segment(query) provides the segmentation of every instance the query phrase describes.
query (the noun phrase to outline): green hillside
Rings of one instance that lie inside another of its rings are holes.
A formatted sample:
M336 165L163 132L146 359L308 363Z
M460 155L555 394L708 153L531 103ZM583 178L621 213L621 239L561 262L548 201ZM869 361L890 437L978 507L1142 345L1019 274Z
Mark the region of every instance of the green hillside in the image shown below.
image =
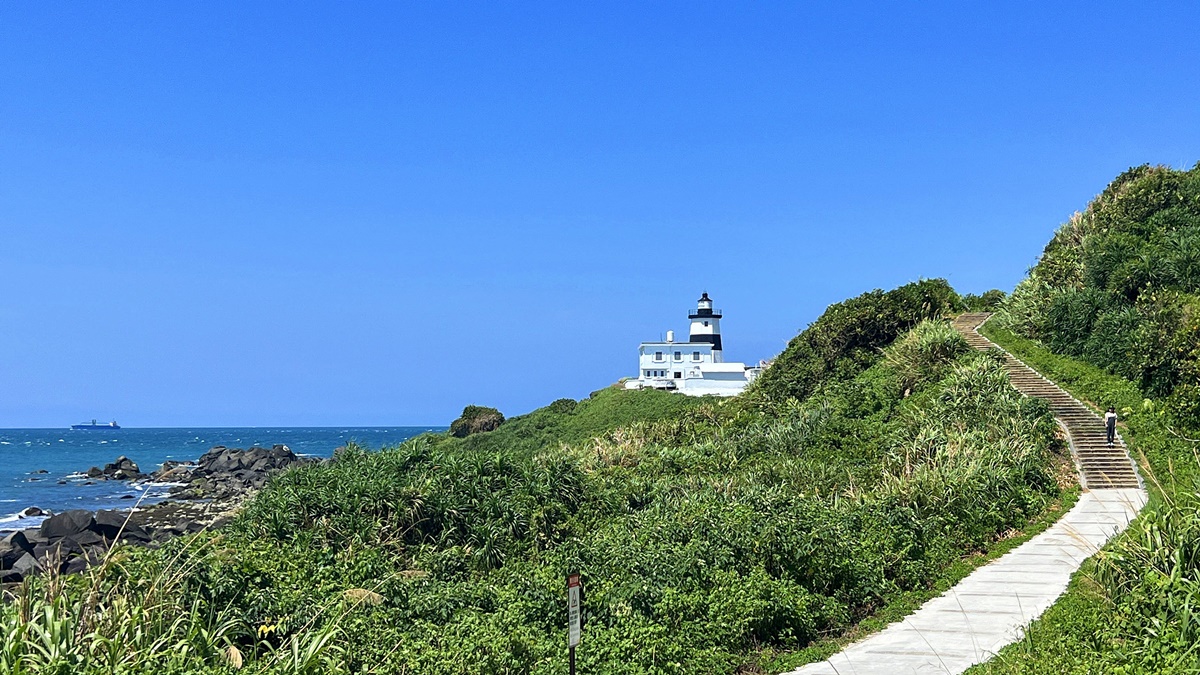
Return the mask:
M982 332L1081 398L1101 407L1114 406L1122 417L1121 432L1147 478L1152 503L1123 535L1117 538L1077 574L1068 593L1032 627L1026 639L1003 650L998 658L971 673L1200 673L1200 466L1198 391L1200 367L1200 267L1200 167L1187 171L1145 166L1126 171L1087 207L1059 229L1036 265Z
M1021 336L1037 340L1058 354L1079 358L1136 384L1145 396L1164 402L1178 426L1196 430L1200 424L1200 290L1200 165L1187 172L1146 165L1131 169L1116 178L1088 207L1059 228L1025 281L1018 285L1004 306L1000 324Z
M500 413L478 406L465 410L464 437L434 433L379 452L351 446L327 464L303 467L276 477L226 530L174 540L159 550L124 551L107 565L75 578L41 576L26 584L21 600L0 607L0 671L19 673L359 673L565 673L564 578L572 570L583 575L587 626L579 657L583 673L726 673L778 671L827 654L840 637L874 615L895 616L961 576L982 552L1020 540L1017 531L1044 517L1069 491L1057 482L1066 460L1046 405L1017 395L996 356L975 352L938 316L964 303L945 283L936 279L835 304L791 343L755 388L737 399L699 399L653 391L600 390L583 401L564 400L500 423Z

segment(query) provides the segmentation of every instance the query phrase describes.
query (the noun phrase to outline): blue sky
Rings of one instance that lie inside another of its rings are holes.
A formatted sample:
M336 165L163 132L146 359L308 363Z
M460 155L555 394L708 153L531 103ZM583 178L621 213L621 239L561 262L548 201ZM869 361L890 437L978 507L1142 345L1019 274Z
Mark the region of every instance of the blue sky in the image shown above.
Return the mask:
M1189 168L1200 158L1200 4L1020 3L344 3L174 2L170 3L3 3L0 11L0 427L59 426L96 417L134 426L445 424L470 402L517 414L564 396L579 398L636 371L636 343L686 326L685 311L705 289L726 312L723 330L729 359L770 358L832 301L925 277L945 277L962 292L1012 289L1055 228L1126 167L1149 162Z

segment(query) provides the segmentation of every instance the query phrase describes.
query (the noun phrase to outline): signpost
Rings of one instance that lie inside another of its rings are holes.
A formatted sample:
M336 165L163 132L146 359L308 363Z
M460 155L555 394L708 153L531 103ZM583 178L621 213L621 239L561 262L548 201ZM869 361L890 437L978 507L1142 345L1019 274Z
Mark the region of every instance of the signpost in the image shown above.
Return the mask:
M568 599L568 635L569 657L569 675L576 675L575 647L580 643L581 629L581 583L579 574L570 574L567 579Z

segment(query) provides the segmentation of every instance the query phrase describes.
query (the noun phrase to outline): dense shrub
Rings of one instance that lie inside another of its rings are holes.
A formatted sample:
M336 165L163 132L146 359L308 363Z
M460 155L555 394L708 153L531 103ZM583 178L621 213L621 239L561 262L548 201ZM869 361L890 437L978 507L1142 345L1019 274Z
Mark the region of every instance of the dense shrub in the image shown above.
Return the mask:
M991 289L980 295L968 294L962 296L962 303L965 309L972 312L993 311L999 308L1006 296L1005 292L998 289Z
M749 397L771 404L778 404L790 398L805 399L822 383L831 379L848 379L870 366L879 358L879 351L921 320L938 317L961 304L960 298L944 280L934 279L911 283L890 291L875 290L830 306L816 321L795 337L751 387Z

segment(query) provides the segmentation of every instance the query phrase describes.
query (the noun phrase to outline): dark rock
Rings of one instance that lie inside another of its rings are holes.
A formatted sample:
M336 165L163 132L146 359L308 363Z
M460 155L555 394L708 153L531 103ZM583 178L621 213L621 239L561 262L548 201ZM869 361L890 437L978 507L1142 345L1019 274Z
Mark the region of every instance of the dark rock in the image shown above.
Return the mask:
M11 571L24 577L28 576L40 570L42 566L37 559L32 554L26 553L13 564Z
M80 533L91 528L94 522L92 514L84 510L72 510L53 516L41 523L40 530L42 535L51 540Z
M95 532L110 540L115 540L122 531L140 527L132 521L130 513L110 510L101 510L96 512L93 525L91 529Z
M67 536L60 539L51 544L47 552L47 556L52 560L63 561L74 555L82 554L84 551L84 547L71 536Z
M34 552L34 544L30 543L23 532L17 531L0 541L0 568L7 569L11 569L17 560L26 554Z
M192 520L185 519L177 522L175 526L176 528L188 533L197 533L202 531L206 528L202 523Z
M117 480L131 480L143 477L137 465L128 458L124 456L120 456L113 462L105 465L103 471L103 475L109 478Z
M67 561L63 566L61 570L62 573L71 574L76 574L85 571L90 564L93 564L87 558L80 556Z
M119 499L124 500L132 499L136 498L132 495L130 494L126 494L119 497Z
M63 485L67 484L67 481L65 480L58 480L57 483L59 485Z
M115 511L99 511L96 515L97 524L94 529L109 540L119 539L134 543L142 543L150 541L152 537L142 525L130 518L128 514Z
M30 517L49 516L51 514L35 506L31 506L21 511L19 515L22 517Z
M48 470L42 469L40 469L32 473L41 474L45 474L49 473Z
M103 476L104 472L100 468L93 466L86 473L87 477L92 478L99 478Z
M72 536L71 539L83 547L89 547L105 543L105 538L99 533L93 530L89 530Z
M25 537L31 547L40 544L44 544L49 542L49 538L41 533L40 529L30 529L23 531Z
M23 556L31 552L21 547L13 545L7 541L0 542L0 569L11 569L14 564Z

